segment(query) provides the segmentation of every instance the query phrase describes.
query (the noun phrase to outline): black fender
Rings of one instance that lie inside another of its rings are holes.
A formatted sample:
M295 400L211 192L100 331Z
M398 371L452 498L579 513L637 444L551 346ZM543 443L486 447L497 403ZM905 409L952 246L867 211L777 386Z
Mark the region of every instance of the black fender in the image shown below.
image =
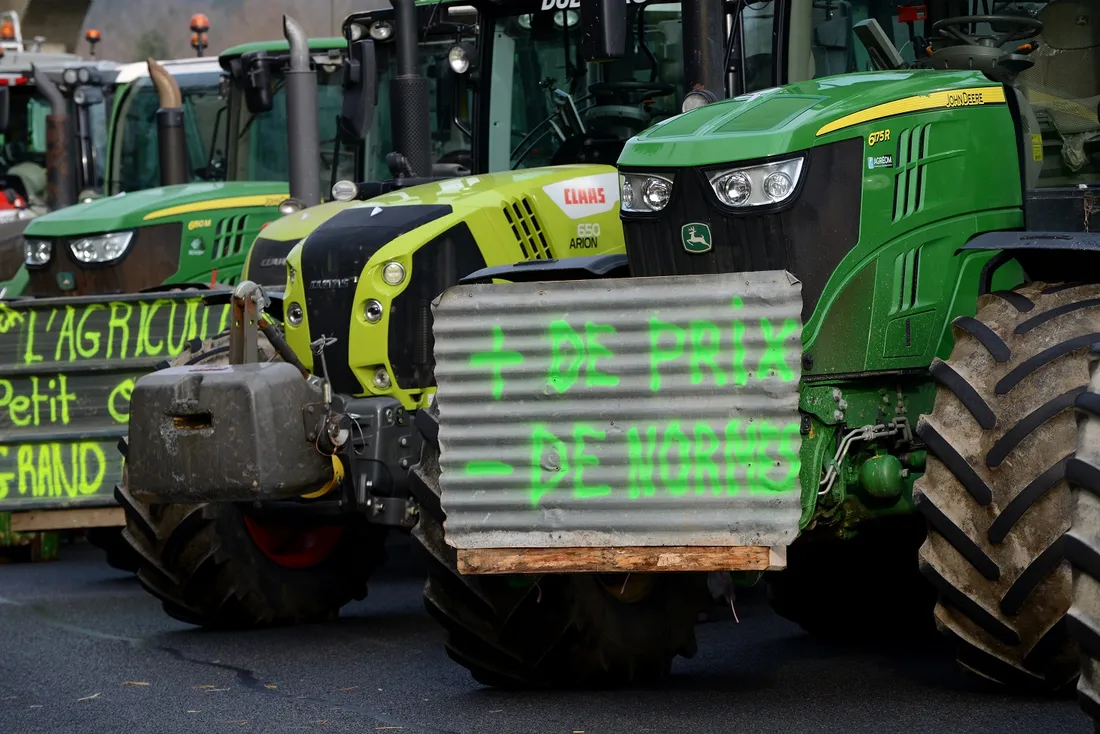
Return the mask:
M629 276L628 260L626 254L605 254L600 255L561 259L540 260L526 261L510 265L492 266L484 268L468 275L460 281L460 285L491 283L494 278L514 283L529 282L594 279L601 278L620 278Z
M979 294L990 293L993 274L1008 261L1016 260L1024 270L1030 281L1067 282L1100 281L1100 233L1080 232L995 231L977 235L956 251L956 255L965 251L999 251L984 266L980 277Z

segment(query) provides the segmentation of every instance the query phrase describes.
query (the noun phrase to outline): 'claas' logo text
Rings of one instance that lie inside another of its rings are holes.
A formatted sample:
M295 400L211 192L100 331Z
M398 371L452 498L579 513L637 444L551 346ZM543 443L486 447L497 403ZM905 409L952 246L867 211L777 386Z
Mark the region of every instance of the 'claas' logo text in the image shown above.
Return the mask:
M564 188L565 202L568 205L605 204L606 202L605 190L602 187L598 188Z

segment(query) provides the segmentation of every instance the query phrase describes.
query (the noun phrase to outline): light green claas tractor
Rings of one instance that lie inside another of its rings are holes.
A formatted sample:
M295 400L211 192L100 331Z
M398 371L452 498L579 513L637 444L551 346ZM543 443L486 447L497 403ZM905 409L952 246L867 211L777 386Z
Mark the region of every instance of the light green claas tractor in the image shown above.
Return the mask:
M578 64L579 53L599 58L599 48L584 48L578 11L542 10L541 1L475 3L478 25L456 27L449 58L466 53L465 78L453 90L471 102L452 128L440 126L443 115L420 115L421 126L437 119L426 151L395 124L394 141L406 162L391 158L394 168L452 176L411 186L420 175L353 187L361 199L312 207L268 227L261 236L297 217L309 233L288 253L279 298L269 305L283 329L261 315L268 299L243 282L235 291L232 320L241 326L226 343L209 342L178 366L145 376L132 394L126 480L117 495L128 514L125 535L146 560L138 576L176 618L209 626L249 626L329 618L347 601L364 595L370 572L382 561L381 540L387 528L410 529L420 512L408 494L407 472L420 453L410 416L428 403L433 392L431 301L439 293L481 267L525 262L531 271L586 254L623 252L614 161L627 138L679 111L679 5L630 6L631 19L644 41L612 65ZM397 2L398 68L392 94L410 117L431 107L398 91L423 87L407 37L414 3ZM472 176L442 168L462 149L450 147L460 126L471 133ZM202 371L192 402L184 386ZM176 416L167 430L180 441L161 433L165 416ZM185 465L186 488L171 483ZM233 434L250 445L225 444ZM227 354L232 365L213 369ZM447 4L427 13L446 14Z

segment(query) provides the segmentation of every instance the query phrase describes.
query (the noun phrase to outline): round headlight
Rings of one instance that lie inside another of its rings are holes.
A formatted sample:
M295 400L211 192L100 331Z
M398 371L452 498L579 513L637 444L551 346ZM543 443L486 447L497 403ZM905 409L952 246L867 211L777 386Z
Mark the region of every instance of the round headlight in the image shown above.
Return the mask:
M391 381L386 369L380 367L375 372L373 378L373 384L380 389L388 389L391 385Z
M392 23L385 21L375 21L370 27L369 34L374 41L386 41L393 37L394 29Z
M355 199L358 192L358 186L353 182L349 180L341 180L334 183L331 193L334 200L344 202L351 201Z
M304 311L300 304L293 302L287 307L286 312L287 322L293 326L299 326L303 323L304 317Z
M765 179L763 185L763 190L766 196L775 201L779 201L786 198L790 194L793 187L793 183L790 177L782 171L770 173Z
M398 285L404 281L406 274L404 266L400 263L395 261L391 261L384 266L382 271L383 279L386 283L392 286Z
M279 204L278 210L281 215L286 216L300 211L305 208L302 203L296 199L292 198L288 198Z
M362 24L356 23L352 23L349 28L350 37L352 41L357 41L362 39L367 32L367 29Z
M87 100L87 94L83 88L79 88L73 92L73 100L76 105L80 106L84 105Z
M681 112L686 112L706 106L717 101L717 97L712 93L705 89L700 88L694 90L686 95L682 103Z
M448 53L448 62L452 70L458 74L464 74L470 69L471 63L467 49L464 45L460 44L453 45Z
M87 68L80 68L77 72L77 77L79 82L83 84L87 84L90 80L91 76L91 71Z
M73 68L69 68L64 71L62 75L63 81L68 85L75 85L78 80L78 76L77 69Z
M643 185L642 194L645 204L654 210L661 210L667 205L670 199L672 189L670 183L664 179L656 178L647 178Z
M743 172L734 172L724 176L716 182L715 189L721 199L728 205L737 206L744 205L750 199L752 192L750 178Z
M381 320L384 313L383 305L378 301L374 299L369 299L366 303L364 309L364 318L370 323L376 323Z

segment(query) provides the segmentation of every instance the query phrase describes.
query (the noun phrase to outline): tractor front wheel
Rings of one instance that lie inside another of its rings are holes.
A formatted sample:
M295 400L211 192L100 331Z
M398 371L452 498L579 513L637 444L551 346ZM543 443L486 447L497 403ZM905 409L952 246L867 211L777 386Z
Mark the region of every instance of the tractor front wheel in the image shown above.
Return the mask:
M1079 672L1075 646L1066 632L1065 616L1072 600L1071 569L1064 555L1072 508L1065 467L1074 457L1077 433L1073 402L1089 383L1087 349L1100 339L1100 286L1030 285L981 297L976 317L959 317L953 324L955 346L948 361L934 360L930 371L939 383L934 412L921 418L916 432L931 450L926 473L916 484L913 499L928 525L928 537L920 549L920 569L940 592L935 617L940 630L956 642L958 660L963 669L998 683L1020 688L1057 690L1071 682Z
M140 501L126 485L126 473L115 495L125 512L127 525L122 534L139 559L137 574L143 586L161 601L167 614L186 623L213 628L245 628L317 622L335 618L344 603L366 597L368 577L384 561L385 530L357 519L346 524L319 526L277 526L251 516L234 503L157 504ZM174 364L228 364L228 333L203 343L196 340ZM261 357L275 360L273 348L261 337Z
M535 576L473 576L459 574L455 549L445 543L439 485L438 446L426 435L423 457L412 476L414 494L420 499L421 515L412 537L427 554L429 571L424 593L426 610L445 628L447 655L470 671L475 680L486 685L513 688L606 687L660 681L668 676L675 656L692 657L696 650L694 627L700 615L712 605L705 574L559 574ZM426 417L435 420L434 405Z

